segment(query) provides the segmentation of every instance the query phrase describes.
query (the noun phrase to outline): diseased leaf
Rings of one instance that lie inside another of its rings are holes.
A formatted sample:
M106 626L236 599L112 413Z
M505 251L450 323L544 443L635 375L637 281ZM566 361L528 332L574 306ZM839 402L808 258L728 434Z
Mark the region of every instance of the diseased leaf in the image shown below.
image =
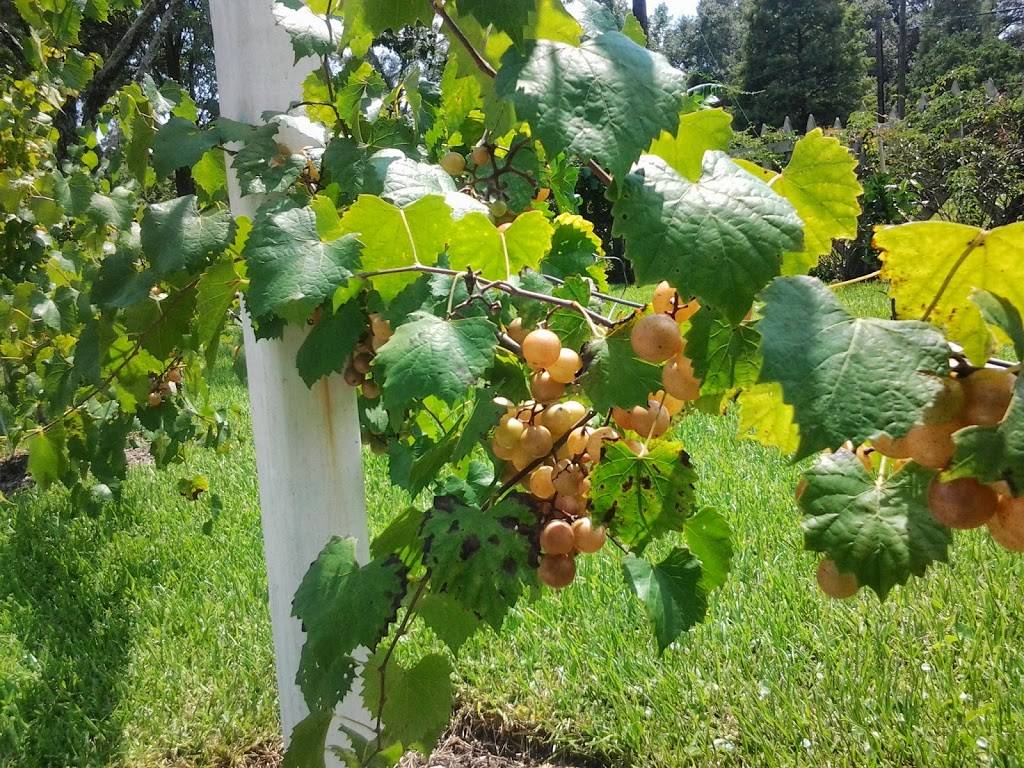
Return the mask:
M927 488L935 473L911 462L885 478L877 478L868 473L858 457L848 450L823 455L805 474L807 484L799 503L804 515L805 546L810 550L825 553L835 561L840 571L854 574L860 584L872 588L883 600L895 585L905 583L911 575L923 576L927 566L936 561L946 561L951 532L935 520L927 505Z
M703 174L697 183L685 179L658 157L646 154L622 184L622 194L613 207L615 233L626 238L626 252L639 282L647 284L667 280L684 296L694 295L720 309L731 322L738 323L747 313L757 292L779 273L782 253L801 246L803 227L792 206L760 181L738 167L726 154L713 151L704 154Z
M762 380L780 382L786 402L793 405L801 437L799 456L806 456L821 449L834 449L851 439L856 445L883 432L895 437L905 435L933 401L949 371L949 349L941 334L929 325L918 322L902 322L850 316L828 288L811 277L777 278L763 293L766 305L760 326L763 358Z
M701 562L684 548L674 548L660 563L652 564L643 559L628 555L623 557L622 564L626 582L640 600L654 629L655 636L660 654L670 646L678 636L703 620L707 609L706 595L700 585L701 575Z
M639 457L621 442L608 444L601 460L591 475L593 518L610 527L610 532L625 546L638 555L652 542L671 531L682 531L687 520L694 512L694 486L696 478L689 456L679 443L663 442L653 444L645 455Z

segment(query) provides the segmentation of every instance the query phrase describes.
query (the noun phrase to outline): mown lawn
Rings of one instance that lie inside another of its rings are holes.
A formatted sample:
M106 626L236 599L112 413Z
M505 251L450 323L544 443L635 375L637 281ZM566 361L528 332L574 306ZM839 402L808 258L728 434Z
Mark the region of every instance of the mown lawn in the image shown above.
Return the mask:
M659 659L639 608L628 598L611 554L585 558L575 587L515 610L500 638L488 633L469 643L458 670L465 704L545 732L557 747L600 757L615 766L911 766L1019 765L1024 759L1024 636L1020 591L1024 562L998 550L982 532L958 535L950 568L940 569L881 604L870 594L842 603L825 601L813 586L814 557L802 551L792 492L797 472L774 452L735 437L735 421L694 415L679 430L701 476L700 501L725 513L735 529L737 549L730 581L711 604L707 621ZM189 464L161 475L144 466L132 471L124 503L96 518L76 516L62 493L28 491L0 511L0 766L214 765L278 734L255 480L244 390L225 369L215 384L236 405L240 447L226 457L196 450ZM210 509L184 500L174 490L176 478L197 473L207 474L226 504L208 536L202 530ZM368 497L375 529L405 499L387 484L382 460L366 455ZM882 289L868 284L844 290L843 297L859 313L885 315L888 310ZM411 656L437 644L426 633L405 644Z

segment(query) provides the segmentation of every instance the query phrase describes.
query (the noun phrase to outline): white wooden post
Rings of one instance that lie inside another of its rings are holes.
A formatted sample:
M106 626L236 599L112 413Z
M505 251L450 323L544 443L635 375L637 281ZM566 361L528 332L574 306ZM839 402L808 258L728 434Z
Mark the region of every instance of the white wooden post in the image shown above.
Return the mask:
M293 595L305 572L332 534L357 537L360 560L368 559L368 540L356 394L338 375L322 380L309 390L297 374L295 359L306 330L289 326L282 341L257 341L246 316L244 335L269 588L269 598L283 734L287 745L293 728L308 712L295 680L303 638L300 623L290 616ZM270 0L210 0L221 113L226 117L257 125L264 110L282 110L301 98L301 82L318 63L308 58L296 64L287 33L275 24ZM242 197L232 177L231 198L233 212L251 216L260 201ZM365 723L370 721L356 697L349 697L336 714ZM344 743L344 739L335 737L327 743Z

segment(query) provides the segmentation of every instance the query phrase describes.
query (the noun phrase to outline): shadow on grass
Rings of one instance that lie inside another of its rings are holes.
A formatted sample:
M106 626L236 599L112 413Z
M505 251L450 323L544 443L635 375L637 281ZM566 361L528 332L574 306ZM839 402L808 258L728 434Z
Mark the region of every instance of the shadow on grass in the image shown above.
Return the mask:
M15 643L22 666L0 681L0 765L106 766L118 752L123 724L116 710L126 685L137 593L161 579L160 567L143 562L117 563L116 536L134 525L137 513L124 505L110 505L99 517L75 516L65 493L51 493L42 505L36 491L28 491L0 510L0 640Z

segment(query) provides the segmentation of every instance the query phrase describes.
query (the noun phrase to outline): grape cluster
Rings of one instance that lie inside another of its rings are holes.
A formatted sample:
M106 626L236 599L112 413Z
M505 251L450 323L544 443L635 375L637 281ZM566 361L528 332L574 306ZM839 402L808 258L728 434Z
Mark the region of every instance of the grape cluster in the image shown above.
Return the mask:
M954 433L968 426L996 426L1002 422L1009 408L1017 380L1015 373L1003 369L983 368L945 379L941 390L931 405L924 412L922 420L900 438L892 438L884 435L855 450L869 472L874 472L872 453L876 452L895 462L894 471L909 461L937 471L948 469L956 451ZM1015 497L1012 488L1004 481L986 484L973 477L944 480L937 474L928 488L927 502L934 518L945 527L964 530L987 526L992 538L1001 546L1014 552L1024 552L1024 497ZM823 560L818 566L817 579L822 591L831 597L844 598L855 594L858 586L854 575L841 573L832 560ZM802 495L806 482L802 480L797 492L798 498Z
M380 386L372 376L372 368L373 360L380 347L390 339L393 333L389 322L378 314L372 312L369 316L369 326L360 338L349 360L344 372L344 380L352 387L361 387L362 396L370 400L376 400L380 394Z
M165 398L176 395L183 378L183 373L180 365L173 365L161 376L151 376L150 389L147 400L149 408L157 408L164 402Z

